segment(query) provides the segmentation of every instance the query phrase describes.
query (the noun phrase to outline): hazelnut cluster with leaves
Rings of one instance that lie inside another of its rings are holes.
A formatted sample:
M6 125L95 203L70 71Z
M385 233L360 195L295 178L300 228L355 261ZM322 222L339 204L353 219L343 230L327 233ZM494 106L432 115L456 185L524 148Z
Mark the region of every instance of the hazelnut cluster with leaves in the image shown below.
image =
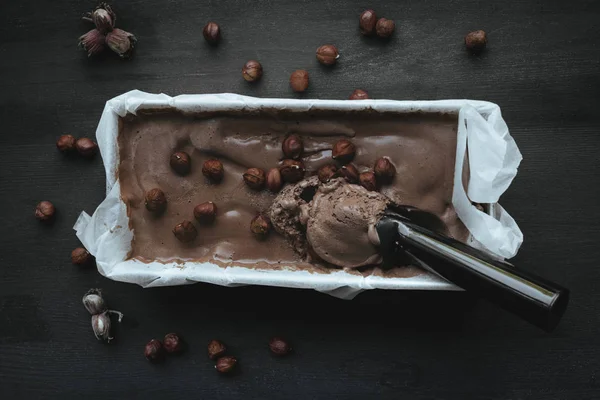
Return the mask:
M95 28L83 35L79 39L79 47L86 51L89 57L96 55L103 51L107 47L122 58L129 58L133 52L137 39L133 34L115 27L117 17L115 13L107 3L102 3L92 11L87 13L83 16L83 20L94 23Z

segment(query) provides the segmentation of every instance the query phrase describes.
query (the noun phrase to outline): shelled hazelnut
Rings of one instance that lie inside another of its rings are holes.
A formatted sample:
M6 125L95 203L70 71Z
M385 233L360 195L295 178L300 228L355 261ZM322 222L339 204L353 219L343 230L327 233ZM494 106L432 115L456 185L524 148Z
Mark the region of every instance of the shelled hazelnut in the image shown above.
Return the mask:
M272 168L267 172L266 181L266 185L268 190L274 193L279 192L283 184L282 177L279 168Z
M395 21L384 18L381 18L377 21L376 26L376 34L381 38L389 38L393 33L395 29Z
M378 187L377 181L376 177L374 173L370 171L366 171L368 172L364 172L359 175L359 181L360 185L370 191L377 191Z
M162 343L159 340L153 339L147 343L145 347L144 354L147 360L153 362L161 362L164 358L164 351Z
M197 236L197 231L194 225L188 220L184 220L173 228L173 233L178 240L183 243L188 243L194 240Z
M227 349L225 345L225 344L218 340L211 340L211 341L208 345L208 357L211 359L216 359L222 357L225 353Z
M323 45L318 48L316 52L316 57L319 62L324 65L332 65L336 63L339 57L339 53L337 48L333 45Z
M210 225L215 221L217 213L217 207L215 203L211 201L209 201L197 205L193 211L195 219L200 223L206 225Z
M359 173L356 167L352 164L347 164L343 166L339 169L339 171L340 175L346 179L349 183L358 183L359 179Z
M258 61L254 60L247 61L242 69L242 75L245 80L249 82L254 82L259 80L262 76L263 70L262 65Z
M208 43L213 45L217 44L220 40L221 36L220 28L218 24L214 22L208 22L203 29L203 34L204 38Z
M288 159L283 160L280 168L280 172L282 177L285 182L290 183L295 183L303 179L306 171L304 164L300 161Z
M170 158L170 166L177 174L182 175L186 175L190 172L191 168L191 159L188 153L181 151L172 154Z
M337 161L343 164L346 164L352 161L355 156L356 152L356 148L354 144L349 140L345 139L342 139L334 144L332 151L332 158Z
M377 21L376 12L370 9L369 9L362 12L359 18L359 27L361 34L367 36L372 36L375 32L375 28Z
M385 184L389 184L394 178L396 174L396 169L392 162L386 157L382 157L377 159L374 166L374 172L378 182Z
M359 89L355 89L351 94L349 98L351 100L364 100L369 99L368 93L366 91Z
M77 265L82 266L90 264L93 258L93 257L86 249L82 247L78 247L71 252L71 260L74 265Z
M42 201L37 204L35 211L35 217L39 220L44 222L48 222L52 220L55 214L56 210L54 205L49 201Z
M146 192L145 199L145 206L147 210L155 214L159 214L163 212L166 208L167 204L167 200L165 194L160 188L154 188Z
M282 142L282 150L286 158L291 159L299 159L303 153L304 147L302 139L296 135L290 135Z
M250 224L250 229L256 238L261 239L261 240L267 237L270 232L271 228L271 221L265 214L259 214L253 218Z
M175 333L170 333L164 336L163 343L163 347L166 352L170 354L174 354L179 353L183 351L183 342L179 336Z
M259 168L249 168L243 175L243 179L247 186L254 190L262 190L265 184L266 180L266 175L263 169Z
M98 152L98 146L95 142L88 138L78 138L75 145L79 154L84 157L89 158L93 157Z
M219 160L213 159L208 159L203 164L202 171L203 175L207 178L212 182L217 183L221 182L224 176L224 169L223 165Z
M481 30L477 30L467 34L465 37L465 43L467 50L474 54L478 54L484 50L487 44L487 35L485 31Z
M290 79L290 85L292 89L296 92L304 92L308 88L309 84L309 76L307 70L296 70L291 74Z
M70 135L64 135L60 136L56 143L58 150L64 153L68 153L72 152L77 149L76 148L76 140L74 136Z
M235 357L229 356L225 356L218 358L215 365L215 369L220 373L225 374L230 373L233 371L237 364L237 360Z
M289 343L284 339L280 337L272 337L269 342L269 347L272 353L278 356L284 356L290 353L292 349Z
M332 164L326 164L319 168L317 175L319 179L321 182L326 183L330 180L337 175L338 170L336 166Z

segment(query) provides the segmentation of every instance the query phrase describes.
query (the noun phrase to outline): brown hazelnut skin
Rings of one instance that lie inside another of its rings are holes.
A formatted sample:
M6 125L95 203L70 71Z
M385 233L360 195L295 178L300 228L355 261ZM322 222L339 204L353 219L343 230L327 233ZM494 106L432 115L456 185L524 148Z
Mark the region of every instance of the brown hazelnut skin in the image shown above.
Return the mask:
M351 162L355 156L356 152L356 148L354 144L350 141L346 139L341 139L333 145L332 154L332 158L337 161L343 164L346 164Z
M272 337L269 342L269 347L272 353L278 356L285 356L290 353L292 349L290 345L287 341L282 338L278 337Z
M349 98L351 100L364 100L369 99L368 93L366 91L359 89L355 89L351 94Z
M173 228L173 233L178 240L183 243L188 243L194 240L197 236L197 231L194 225L188 220L184 220Z
M35 217L39 220L44 222L48 222L52 220L55 214L56 210L54 206L51 202L47 201L42 201L37 204L35 211Z
M92 261L93 257L85 248L79 247L74 249L71 253L71 260L74 265L85 266L83 265L88 265Z
M336 166L332 164L327 164L319 168L318 173L317 171L318 178L321 182L326 183L330 181L330 180L338 175L338 170Z
M296 135L290 135L283 141L282 146L282 150L286 158L291 159L299 159L303 152L304 148L302 139Z
M76 140L74 136L70 135L63 135L61 136L60 136L56 143L57 149L62 152L65 153L73 152L76 148Z
M179 353L183 351L183 342L179 336L175 333L170 333L164 336L163 343L163 347L166 352L170 354L174 354Z
M354 183L352 184L358 183L359 179L359 173L356 167L352 164L347 164L339 169L339 172L340 176L344 177L349 183Z
M208 159L203 164L202 171L203 175L211 181L216 183L221 182L224 176L224 169L223 165L219 160L213 159Z
M298 182L304 178L305 172L305 165L300 161L288 159L283 160L280 168L280 172L282 177L285 182L290 183L294 183Z
M376 33L378 37L383 38L389 38L393 33L395 29L395 21L384 18L382 18L377 21L376 26Z
M307 70L296 70L291 74L290 79L290 85L292 89L296 92L304 92L308 88L309 84L309 76Z
M234 368L235 368L237 364L237 360L235 357L229 356L224 356L219 358L218 358L215 365L215 369L220 373L225 374L232 372Z
M323 45L318 48L316 52L316 57L319 62L324 65L334 65L339 57L339 53L337 48L332 45Z
M145 199L145 206L147 210L155 214L159 214L163 212L166 208L167 204L167 200L165 194L160 188L154 188L146 192Z
M266 180L266 175L263 169L257 168L249 168L243 175L243 179L248 187L254 190L262 190L265 184Z
M372 36L375 32L375 28L377 21L377 17L374 10L369 9L362 12L359 18L359 28L362 35L368 36Z
M220 32L220 28L218 24L213 22L208 22L203 29L203 35L206 41L211 44L213 45L217 44L220 40L221 36Z
M215 221L217 213L217 207L215 203L211 201L209 201L197 205L193 211L195 219L200 223L206 225L210 225Z
M364 172L359 175L359 181L360 185L370 191L377 191L378 188L377 181L376 177L374 173L370 171L366 171L368 172Z
M465 37L465 43L467 50L474 54L478 54L484 50L487 44L487 35L485 31L481 30L477 30L469 33Z
M98 150L98 146L95 142L88 138L79 138L76 142L76 148L79 154L84 157L89 158L95 156Z
M225 345L225 344L218 340L211 340L211 341L208 345L208 357L213 360L221 357L225 354L227 349Z
M258 61L254 60L247 61L242 69L242 75L245 80L249 82L253 82L257 81L262 77L263 71L262 65Z
M267 237L271 229L271 221L265 214L259 214L253 218L250 224L250 229L251 231L257 239L261 240Z
M383 184L389 184L394 178L396 174L396 169L392 162L386 157L382 157L377 159L374 166L374 172L378 182L380 182Z
M190 172L191 168L191 159L188 153L184 152L176 152L171 155L170 160L170 166L177 174L182 175L186 175Z
M161 362L164 358L164 351L162 343L159 340L153 339L147 343L145 347L144 354L147 360L153 362Z
M273 168L268 171L266 178L266 185L268 190L274 193L279 192L283 184L282 177L279 168Z

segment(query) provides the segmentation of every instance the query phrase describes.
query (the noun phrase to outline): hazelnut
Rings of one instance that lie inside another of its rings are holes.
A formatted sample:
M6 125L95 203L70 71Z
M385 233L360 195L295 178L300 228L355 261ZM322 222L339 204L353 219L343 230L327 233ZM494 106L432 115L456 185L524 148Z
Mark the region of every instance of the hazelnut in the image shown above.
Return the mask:
M79 138L76 142L76 148L78 152L81 156L90 158L94 156L97 152L98 148L97 144L89 138Z
M477 54L484 50L487 44L487 35L485 31L481 30L477 30L469 33L465 37L465 43L467 50L474 54Z
M383 184L389 184L394 178L396 174L396 169L392 162L386 157L382 157L377 159L374 166L374 172L378 182L380 182Z
M208 225L213 223L216 217L217 212L217 208L216 204L210 201L199 204L195 207L193 211L195 219L202 224Z
M254 190L260 190L265 186L266 176L264 170L257 168L249 168L243 175L243 179L247 186Z
M38 220L42 221L47 222L53 219L56 210L54 206L51 202L47 201L42 201L37 204L35 211L35 216Z
M283 184L282 177L279 168L273 168L268 171L266 178L266 185L268 190L272 192L277 193L281 188Z
M183 349L183 343L179 336L175 333L170 333L164 336L163 342L163 346L165 351L170 354L180 353Z
M153 188L146 193L145 198L145 205L147 210L153 213L158 214L162 213L166 208L167 204L167 200L165 194L161 189L157 188Z
M332 154L332 158L337 161L343 164L346 164L352 161L355 156L356 148L354 144L350 141L346 139L341 139L333 145Z
M353 91L349 98L351 100L364 100L369 99L368 93L366 91L359 89L357 89Z
M292 89L296 92L304 92L308 88L309 84L309 76L307 70L296 70L291 74L290 79L290 85Z
M359 18L359 26L361 34L367 36L372 36L375 32L375 27L377 22L377 18L374 10L369 9L362 12Z
M188 220L184 220L173 228L173 233L178 240L183 243L188 243L194 240L197 236L197 231L194 225Z
M286 158L293 159L299 159L303 152L304 148L302 139L296 135L290 135L283 141L282 146L282 150Z
M56 143L58 150L64 153L73 152L76 148L76 140L74 136L70 135L64 135L60 136Z
M251 82L258 81L262 76L263 71L262 66L259 62L254 60L249 60L251 61L246 62L242 70L242 76L246 81Z
M263 239L267 237L271 229L271 222L267 215L259 214L253 218L251 222L250 227L251 232L255 235L255 237L259 239Z
M215 368L219 373L223 373L224 374L232 372L235 367L237 363L237 359L235 357L229 356L224 356L219 358L218 358L216 362Z
M79 266L87 265L90 263L93 258L93 257L85 248L79 247L72 251L71 256L72 263L75 265L81 265Z
M146 344L144 352L146 359L152 362L161 362L164 358L164 350L162 344L159 340L153 339Z
M393 20L389 20L385 18L382 18L377 21L376 26L376 35L382 38L389 38L393 33L395 28L395 24Z
M185 152L176 152L171 155L170 160L170 166L177 174L182 175L186 175L190 172L191 168L191 159L189 155Z
M202 172L204 176L213 182L217 183L223 180L224 175L224 171L223 164L218 160L214 159L210 159L203 162Z
M305 169L304 164L300 161L288 159L283 160L280 170L281 175L284 181L290 183L295 183L303 179L305 174Z
M220 341L216 340L211 340L211 341L208 345L208 357L213 360L223 356L225 353L227 349L225 345L225 344Z
M368 172L364 172L359 175L359 181L360 185L370 191L377 191L377 182L376 177L374 173L370 171L366 171Z
M336 166L332 164L328 164L319 168L318 173L317 172L318 177L321 182L325 183L329 182L329 180L337 176L338 171Z
M352 164L348 164L346 165L341 167L339 171L339 174L346 179L349 183L354 183L352 184L358 183L359 179L359 173L356 167Z
M269 347L272 353L279 356L283 356L288 355L291 351L292 349L290 345L287 341L282 338L278 337L273 337L269 342Z
M208 22L203 29L203 35L206 41L211 44L214 45L218 43L220 39L221 35L220 34L220 28L218 24L213 22Z
M334 65L339 57L339 53L336 47L332 45L324 45L317 48L316 55L317 59L321 64L326 65Z

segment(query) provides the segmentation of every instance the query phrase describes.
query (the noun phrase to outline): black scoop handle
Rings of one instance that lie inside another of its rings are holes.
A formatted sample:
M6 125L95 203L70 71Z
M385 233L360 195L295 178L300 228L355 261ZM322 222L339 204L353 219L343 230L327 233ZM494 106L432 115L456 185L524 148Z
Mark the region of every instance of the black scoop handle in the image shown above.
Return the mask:
M393 262L403 255L408 255L416 264L433 272L463 289L486 299L517 315L548 332L552 331L557 325L565 311L569 300L569 290L529 272L516 268L511 264L442 234L435 232L422 225L426 224L432 229L437 229L428 222L432 215L409 207L409 213L387 212L377 224L377 230L381 244L380 251L385 260Z

